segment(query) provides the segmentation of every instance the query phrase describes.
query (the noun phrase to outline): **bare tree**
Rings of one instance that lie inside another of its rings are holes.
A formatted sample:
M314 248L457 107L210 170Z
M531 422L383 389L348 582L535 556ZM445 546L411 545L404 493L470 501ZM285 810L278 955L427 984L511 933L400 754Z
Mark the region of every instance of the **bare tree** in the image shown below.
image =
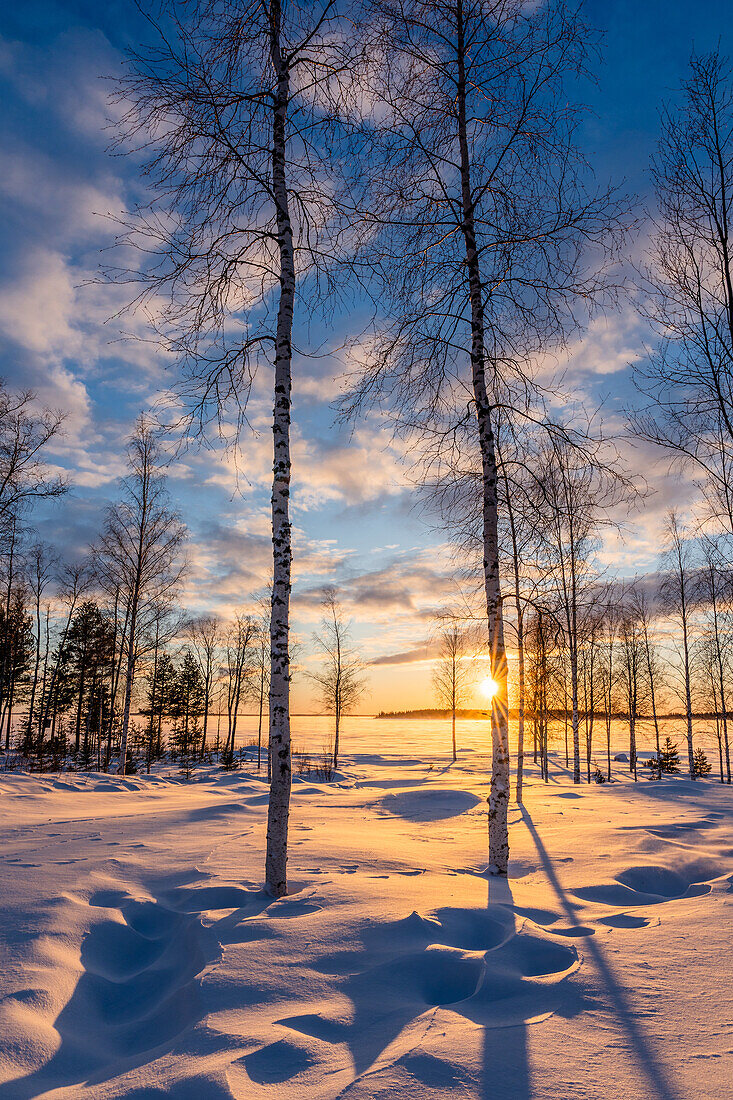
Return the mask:
M67 479L51 473L42 452L61 431L64 418L63 414L49 410L35 411L36 395L30 390L14 393L9 392L0 379L0 526L4 524L26 506L36 500L61 496L68 490Z
M350 409L385 399L405 431L416 427L436 444L470 437L480 456L484 595L493 678L499 686L492 706L492 769L489 805L489 863L492 873L507 874L509 778L507 669L501 589L496 418L499 409L524 410L534 389L528 364L534 352L560 342L573 325L572 303L592 300L600 285L583 263L587 243L607 244L615 213L606 195L588 195L573 137L576 115L564 88L565 78L583 70L590 32L561 0L531 6L514 0L372 0L367 44L369 93L374 104L369 131L376 163L367 221L373 265L383 276L380 286L386 321L370 347Z
M600 622L597 613L591 613L587 619L581 651L584 720L586 753L586 768L587 782L591 783L591 764L596 705L598 700L598 688L600 656Z
M694 582L690 543L687 534L680 524L677 513L672 509L667 516L665 535L667 544L663 560L666 570L660 586L660 598L663 609L672 617L679 627L681 690L685 708L689 774L695 780L693 734L692 680L692 613L694 601Z
M456 734L456 710L467 701L471 682L473 678L472 670L467 660L473 652L469 637L458 621L454 619L448 622L442 621L436 635L437 651L433 672L433 687L439 706L444 707L451 712L452 732L452 756L454 763L457 759Z
M253 653L256 642L257 626L251 615L238 614L226 633L224 652L224 672L226 683L226 689L228 724L227 736L224 748L225 757L230 763L233 759L239 710L241 703L247 694L253 670Z
M657 352L636 369L637 386L652 400L648 408L631 416L633 429L694 469L700 476L710 512L733 532L733 207L733 83L730 64L718 51L705 55L693 55L680 108L664 110L659 148L652 165L657 203L651 256L643 287L647 294L648 312L659 333Z
M573 779L578 784L581 778L580 749L580 660L586 626L599 594L598 578L592 567L599 531L607 511L619 497L618 489L626 487L611 467L588 451L571 446L560 437L554 437L538 457L537 512L541 534L539 558L546 581L555 591L569 663L570 699L572 714Z
M202 759L206 751L209 712L211 705L217 653L221 640L221 626L216 616L208 615L191 620L188 625L187 632L201 676L203 688L203 708L201 750Z
M75 613L84 594L89 590L92 580L88 560L80 563L68 564L62 567L59 586L59 597L65 612L59 643L56 650L56 656L49 674L44 669L44 682L42 688L42 703L40 709L38 742L42 752L45 731L50 725L53 730L60 667L68 633ZM48 641L45 649L48 655Z
M629 732L629 769L636 781L638 777L637 728L644 695L644 667L645 653L639 619L636 609L630 605L623 610L619 628L620 666L619 671L624 693Z
M24 745L29 751L32 745L36 710L36 699L39 682L39 673L42 657L42 603L44 594L53 579L54 571L58 564L58 560L50 548L41 543L36 543L31 548L28 556L27 569L34 607L35 641L34 663Z
M731 633L730 628L730 608L733 585L730 566L723 557L721 544L709 538L703 544L704 562L701 579L701 595L707 605L708 613L708 663L710 675L714 675L716 679L714 697L717 697L716 718L720 727L721 758L724 750L727 784L731 784L731 772L727 681L729 669Z
M528 714L532 719L535 763L539 760L541 775L546 783L549 779L549 754L550 722L554 709L554 683L557 660L561 652L559 641L562 634L555 617L538 606L531 610L528 620L526 637L527 651L527 694Z
M652 631L652 618L644 592L638 588L634 592L632 598L635 612L641 633L641 638L648 691L648 699L651 709L655 735L656 757L657 761L661 761L660 730L658 712L659 692L662 680L661 664L656 643ZM662 770L658 766L656 770L657 776L661 780Z
M160 604L174 601L183 575L181 552L185 529L176 512L171 509L162 466L163 457L152 426L144 417L139 417L128 445L127 459L129 472L122 482L123 499L107 510L104 530L94 550L97 576L107 585L113 585L129 608L125 639L125 681L118 771L125 774L132 695L138 661Z
M273 579L271 594L269 705L273 776L269 806L265 874L267 889L278 898L287 892L287 846L291 775L289 696L289 619L292 553L289 508L291 473L290 439L293 329L298 295L304 296L309 317L323 290L330 290L344 222L336 199L340 169L350 158L338 154L343 117L326 106L344 68L343 53L355 40L337 26L335 1L265 0L249 4L198 0L189 5L167 5L166 22L155 48L137 54L119 95L130 106L122 125L124 142L137 139L148 154L147 177L156 195L150 206L129 228L124 240L157 257L143 272L142 300L161 293L169 304L161 319L161 335L182 367L181 398L201 431L212 417L221 421L233 408L238 427L245 426L247 401L258 366L274 369L272 517Z
M345 619L334 587L326 587L322 602L323 614L319 630L313 637L314 645L320 657L320 667L309 674L317 685L322 705L334 716L333 767L338 768L341 718L353 708L362 696L366 687L363 663L354 651L350 636L350 623Z
M609 593L602 616L601 659L600 665L601 695L603 703L606 735L607 781L611 781L612 766L611 761L611 736L613 717L616 705L616 694L614 690L616 682L618 651L618 632L621 609L613 593Z
M269 593L262 592L255 597L258 609L255 615L255 630L253 664L253 674L248 683L248 691L258 710L258 734L257 769L261 769L262 755L262 741L264 708L269 688L270 662L270 622L271 604ZM291 676L294 668L293 642L291 638L290 647L290 658ZM271 778L271 763L268 740L267 758L268 762L268 779Z

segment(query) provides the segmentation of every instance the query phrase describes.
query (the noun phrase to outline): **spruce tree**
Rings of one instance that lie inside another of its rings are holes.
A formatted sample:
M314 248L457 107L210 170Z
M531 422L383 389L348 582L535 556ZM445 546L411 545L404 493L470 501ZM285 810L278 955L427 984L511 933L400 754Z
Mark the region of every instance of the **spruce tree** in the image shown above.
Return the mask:
M667 773L679 773L680 758L677 749L677 744L672 742L669 736L667 736L661 750L660 763L661 771Z
M711 766L708 761L703 749L699 747L694 751L693 762L693 774L697 777L703 777L711 773Z

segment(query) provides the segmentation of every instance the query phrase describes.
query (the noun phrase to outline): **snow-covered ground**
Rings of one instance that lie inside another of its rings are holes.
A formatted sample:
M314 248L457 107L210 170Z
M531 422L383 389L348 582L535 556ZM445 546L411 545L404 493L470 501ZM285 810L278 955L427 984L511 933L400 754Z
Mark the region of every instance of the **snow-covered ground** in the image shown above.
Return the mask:
M485 877L487 736L481 723L462 723L459 763L450 766L445 723L352 721L347 727L341 776L331 785L299 779L293 789L290 897L274 902L261 891L267 789L254 771L204 774L187 784L173 773L149 777L0 775L0 935L4 948L0 983L0 1100L109 1098L199 1100L233 1098L404 1098L483 1097L495 1100L726 1100L733 1080L733 984L731 980L733 869L732 794L714 779L693 783L682 778L574 788L557 757L547 787L530 766L524 807L511 806L512 875L504 883Z

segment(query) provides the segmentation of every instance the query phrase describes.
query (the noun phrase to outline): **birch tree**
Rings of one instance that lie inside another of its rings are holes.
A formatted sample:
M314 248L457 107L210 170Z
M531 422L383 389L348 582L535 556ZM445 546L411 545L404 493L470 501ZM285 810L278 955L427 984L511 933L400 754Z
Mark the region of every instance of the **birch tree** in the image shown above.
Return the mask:
M612 724L616 701L615 689L617 669L616 664L618 656L618 633L621 608L613 598L608 598L603 609L600 671L601 693L603 704L606 736L607 782L611 782L611 738Z
M241 703L247 695L253 669L253 655L256 642L257 627L251 615L238 614L226 633L224 655L224 673L226 680L227 711L228 721L227 737L224 748L225 758L231 766L235 749L238 718Z
M292 550L289 512L291 471L290 437L294 322L301 295L306 322L331 286L344 222L338 202L339 174L350 158L340 155L341 116L328 106L347 62L342 55L355 39L339 28L335 2L200 0L189 5L167 5L167 23L153 49L137 52L120 95L131 106L122 123L122 142L139 144L147 152L147 178L155 195L150 205L128 229L123 240L157 257L143 272L124 272L122 277L142 280L141 301L167 300L158 324L162 340L180 364L181 378L178 394L189 414L189 423L201 429L232 416L240 432L247 424L246 410L253 380L260 366L273 373L273 471L271 505L273 560L270 626L269 721L273 768L269 807L265 867L266 888L277 898L287 893L287 841L291 781L289 624Z
M635 374L638 387L649 400L647 407L631 417L633 431L661 447L697 475L706 499L708 512L733 533L733 221L733 76L729 60L716 51L692 56L679 103L663 110L660 143L652 164L657 213L654 220L649 261L642 287L648 304L646 311L659 337L652 355L637 367Z
M570 307L581 293L589 302L601 286L583 262L586 243L607 244L613 217L607 195L587 194L574 142L575 112L562 85L583 69L589 32L561 1L533 7L515 0L375 0L367 5L368 96L373 108L366 127L375 161L367 222L372 246L369 258L384 277L379 286L386 321L369 347L350 412L371 401L388 403L400 424L442 439L457 431L475 442L481 461L483 580L492 676L499 686L492 705L492 768L489 807L489 865L492 873L507 874L509 777L507 668L500 574L496 415L499 407L522 408L532 386L527 364L538 347L560 342L573 324Z
M51 472L43 454L63 429L64 416L60 412L36 409L36 394L30 390L11 392L0 379L0 526L4 527L9 520L35 501L62 496L68 489L68 480Z
M658 709L662 676L656 642L652 630L652 619L645 593L637 589L634 593L633 599L635 610L641 633L641 638L648 691L648 699L651 709L655 735L656 756L657 761L661 760L660 731ZM656 771L660 780L662 775L661 767Z
M138 661L143 649L150 644L149 629L155 620L160 604L175 599L185 568L180 557L186 531L177 513L171 508L163 470L163 457L151 424L141 416L128 445L127 458L129 472L122 482L122 500L107 509L105 527L94 549L97 576L107 585L113 585L128 608L126 631L124 638L125 660L124 694L118 772L124 774L126 766L132 697Z
M692 678L692 634L693 626L692 613L694 605L694 579L692 573L691 550L687 534L681 525L677 513L672 509L667 516L665 535L667 546L662 560L666 570L660 585L660 598L663 608L679 628L679 646L681 690L685 711L689 774L691 779L695 779L693 735Z
M573 782L581 782L580 743L580 655L584 619L595 595L596 581L591 571L591 557L595 547L600 511L599 503L607 487L597 482L598 466L559 440L553 440L540 459L542 474L538 480L538 515L542 517L543 546L540 552L543 572L556 590L570 672L570 701L572 713Z
M636 781L638 777L637 754L637 726L643 695L644 649L638 616L633 608L627 607L622 615L619 630L620 664L620 675L624 692L629 732L629 769Z
M467 702L472 675L468 659L471 653L471 647L465 631L457 621L441 624L436 636L437 652L432 675L433 687L439 706L446 708L451 713L452 745L452 757L454 763L457 759L456 730L456 710Z
M709 646L707 663L710 676L715 678L713 695L717 697L716 712L719 716L721 759L724 751L727 783L731 784L731 774L727 680L729 671L730 629L730 610L732 587L730 565L725 561L719 544L708 538L704 544L704 562L701 580L701 594L707 605Z
M42 616L42 605L44 594L52 581L54 572L58 565L58 560L49 547L39 542L31 547L26 565L33 604L34 626L34 659L27 719L23 745L26 755L30 752L33 742L37 695L39 684L39 676L42 660L43 637Z
M334 586L324 589L322 605L323 613L320 629L312 638L320 660L319 668L309 674L317 686L322 705L334 716L333 765L334 769L338 768L341 720L356 704L365 691L364 664L354 651L350 636L350 625L344 617Z
M203 691L202 733L201 746L201 758L206 753L208 721L212 698L217 652L221 642L221 626L216 616L209 615L190 620L187 631L201 676Z

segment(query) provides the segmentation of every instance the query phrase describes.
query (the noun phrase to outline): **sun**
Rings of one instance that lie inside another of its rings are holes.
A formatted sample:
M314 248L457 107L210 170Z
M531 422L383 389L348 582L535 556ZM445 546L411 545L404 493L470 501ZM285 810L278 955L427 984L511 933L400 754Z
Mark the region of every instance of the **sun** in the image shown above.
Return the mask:
M487 676L479 685L482 693L490 700L498 693L500 686L494 679L492 676Z

